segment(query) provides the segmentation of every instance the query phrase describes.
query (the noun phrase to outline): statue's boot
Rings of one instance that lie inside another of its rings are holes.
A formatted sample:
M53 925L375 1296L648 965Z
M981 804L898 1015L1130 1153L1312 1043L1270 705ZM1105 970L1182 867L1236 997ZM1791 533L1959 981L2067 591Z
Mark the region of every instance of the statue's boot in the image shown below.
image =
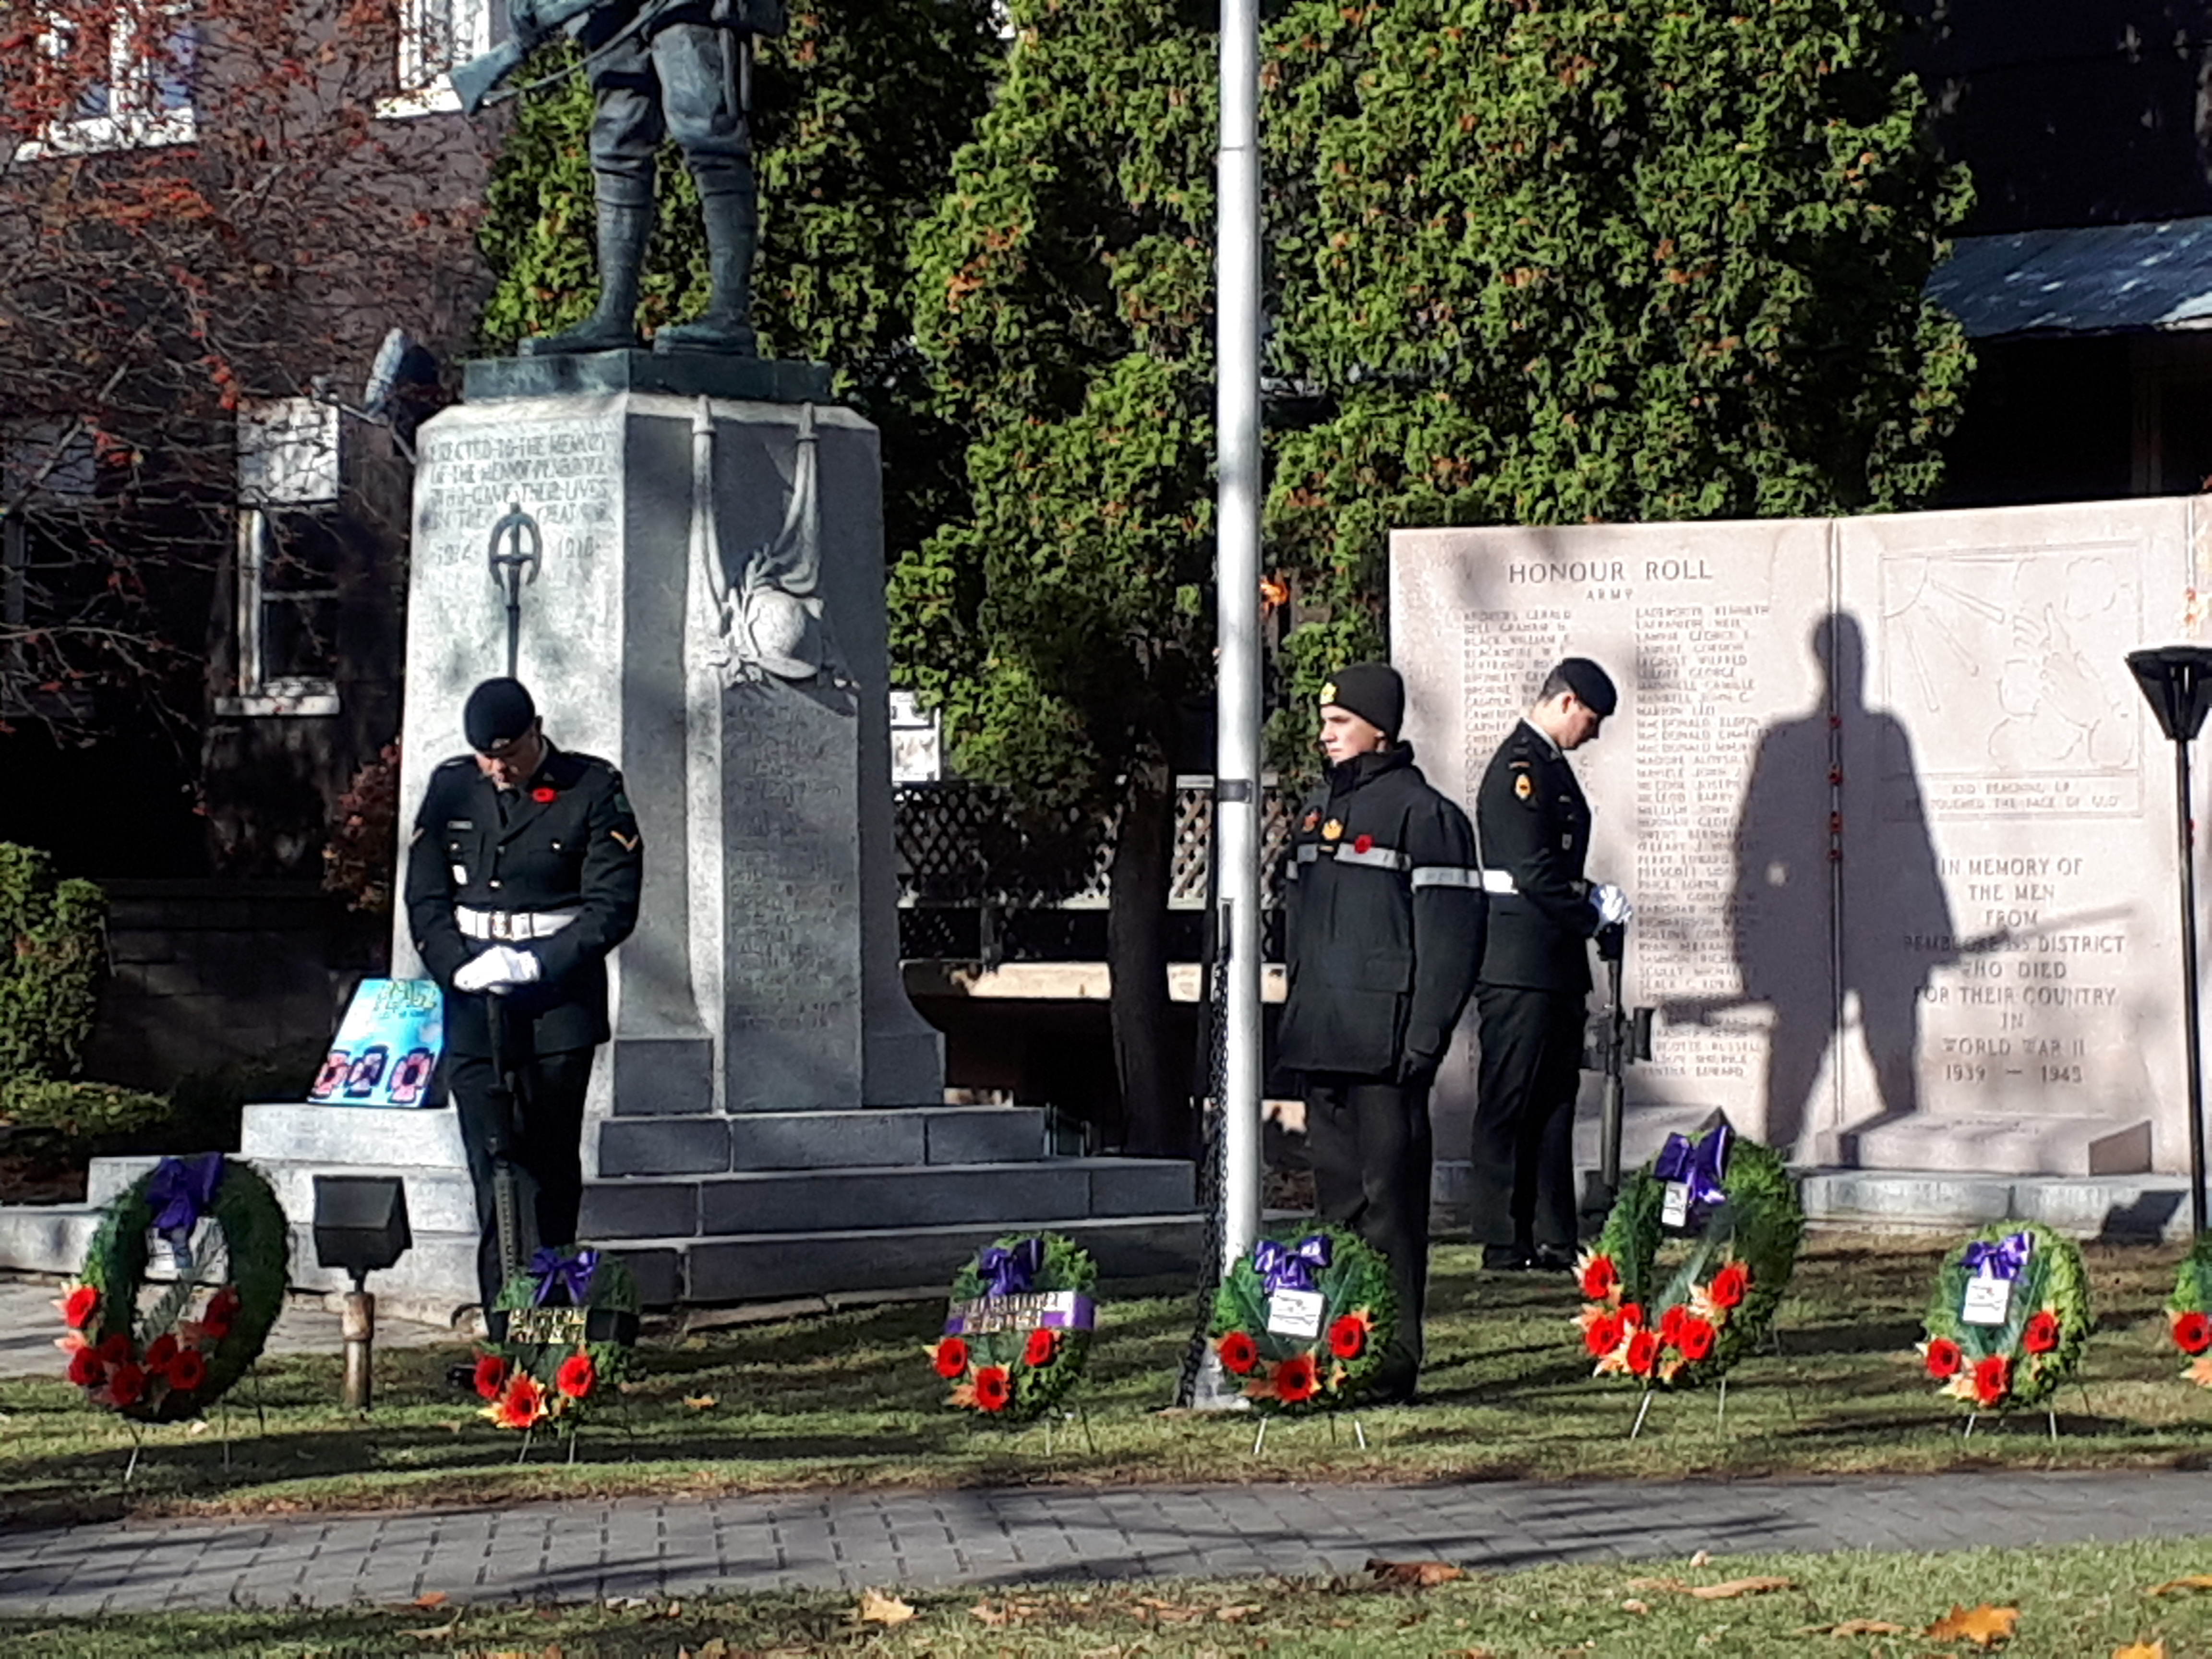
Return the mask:
M653 216L651 204L634 205L600 199L596 208L600 293L592 314L576 327L549 335L522 339L518 349L522 356L548 356L637 349L643 343L635 323L643 253Z
M698 350L745 356L757 356L757 337L750 319L750 283L757 242L757 213L750 169L745 170L741 188L702 195L702 209L708 249L710 295L707 311L691 322L659 327L654 337L655 351Z

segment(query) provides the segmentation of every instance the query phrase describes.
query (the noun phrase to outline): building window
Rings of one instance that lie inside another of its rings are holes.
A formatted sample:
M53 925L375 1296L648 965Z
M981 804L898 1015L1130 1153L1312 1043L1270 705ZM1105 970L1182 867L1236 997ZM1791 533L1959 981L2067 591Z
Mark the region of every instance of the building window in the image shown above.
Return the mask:
M453 68L489 51L509 35L505 4L491 0L401 0L397 71L398 95L379 105L379 113L388 118L457 110L461 106L447 77Z
M38 42L49 57L78 64L85 78L71 112L16 152L20 160L190 142L196 133L191 88L197 44L192 25L183 7L156 7L141 15L122 9L93 20L49 18ZM158 41L146 39L149 28L161 31ZM82 68L88 56L97 67L87 73Z
M234 694L216 698L216 714L228 716L329 715L338 713L336 647L343 542L336 507L339 495L338 410L311 398L295 398L241 406L238 428L238 498L235 568L237 687Z
M89 513L99 483L92 434L82 422L21 422L0 428L0 716L70 719L89 713L89 695L70 682L55 635L97 621L109 567L94 551Z

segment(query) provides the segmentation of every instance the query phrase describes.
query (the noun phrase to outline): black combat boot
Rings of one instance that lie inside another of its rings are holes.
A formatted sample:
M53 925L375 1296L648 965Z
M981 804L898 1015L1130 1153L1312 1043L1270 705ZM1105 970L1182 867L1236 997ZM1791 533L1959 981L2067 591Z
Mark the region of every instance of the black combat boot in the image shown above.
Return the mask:
M597 239L601 288L592 314L578 326L546 336L526 337L518 349L522 356L549 356L638 349L643 344L635 323L642 258L654 211L649 203L638 206L600 201L597 206Z
M702 217L708 246L710 292L708 308L692 322L663 326L654 333L654 350L660 352L691 350L746 356L757 356L757 336L750 320L750 282L757 241L757 200L750 167L742 170L742 185L737 189L702 195Z

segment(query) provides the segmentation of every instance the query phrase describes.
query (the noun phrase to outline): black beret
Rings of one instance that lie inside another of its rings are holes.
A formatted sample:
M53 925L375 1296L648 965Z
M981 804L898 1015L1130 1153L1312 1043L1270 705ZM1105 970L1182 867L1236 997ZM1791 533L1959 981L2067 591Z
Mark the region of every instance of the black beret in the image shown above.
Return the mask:
M464 708L464 733L472 750L484 754L517 740L529 731L538 714L530 693L519 681L505 677L483 681L471 693Z
M1387 737L1395 739L1403 720L1406 693L1402 678L1394 668L1381 663L1362 662L1340 668L1322 689L1321 702L1343 708L1380 729Z
M1550 678L1565 685L1577 699L1601 717L1610 717L1617 708L1618 694L1613 682L1601 665L1588 658L1571 657L1560 661Z

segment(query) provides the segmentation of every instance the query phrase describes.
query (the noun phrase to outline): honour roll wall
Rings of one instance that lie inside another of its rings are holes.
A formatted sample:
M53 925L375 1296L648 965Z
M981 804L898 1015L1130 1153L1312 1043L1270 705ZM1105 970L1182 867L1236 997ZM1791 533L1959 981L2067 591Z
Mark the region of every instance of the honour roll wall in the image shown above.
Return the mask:
M1623 885L1635 906L1624 978L1627 1003L1658 1010L1652 1060L1631 1069L1625 1157L1636 1161L1715 1108L1799 1164L1870 1170L2091 1176L2187 1168L2172 757L2123 660L2130 649L2191 638L2212 527L2194 501L2178 499L1810 521L1400 532L1392 538L1392 649L1410 687L1407 733L1431 781L1468 807L1488 757L1560 655L1595 657L1620 686L1620 711L1572 760L1596 815L1589 876ZM1474 1095L1476 1023L1472 1007L1435 1097L1440 1201L1458 1200ZM1600 1080L1584 1073L1577 1162L1595 1166Z

